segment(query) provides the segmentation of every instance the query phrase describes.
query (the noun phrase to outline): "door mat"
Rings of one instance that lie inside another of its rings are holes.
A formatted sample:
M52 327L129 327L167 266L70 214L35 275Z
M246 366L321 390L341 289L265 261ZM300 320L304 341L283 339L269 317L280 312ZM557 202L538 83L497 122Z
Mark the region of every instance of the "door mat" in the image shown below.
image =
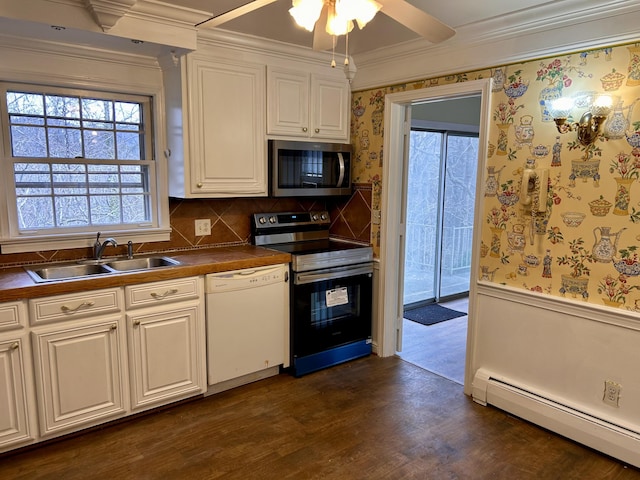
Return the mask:
M409 309L404 311L404 318L424 325L431 325L459 317L467 315L467 313L453 310L434 303L421 307Z

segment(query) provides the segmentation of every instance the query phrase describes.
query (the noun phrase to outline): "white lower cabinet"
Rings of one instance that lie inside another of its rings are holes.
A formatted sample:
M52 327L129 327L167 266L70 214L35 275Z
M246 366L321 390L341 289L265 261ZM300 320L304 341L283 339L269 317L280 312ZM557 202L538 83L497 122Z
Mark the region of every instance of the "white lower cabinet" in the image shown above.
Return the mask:
M195 395L206 392L206 343L204 317L203 277L193 277L152 283L34 299L29 301L33 366L35 371L36 399L40 436L50 438ZM23 425L22 397L16 393L23 388L19 382L4 395L4 381L0 388L0 430L6 426ZM15 359L22 343L19 339L0 344L0 375L19 381L21 364ZM2 407L11 401L11 409ZM3 435L0 431L0 449Z
M203 312L199 301L171 303L170 296L157 300L158 305L126 314L129 342L129 372L131 387L131 402L134 410L152 407L170 401L204 392L206 388L205 338Z
M31 407L31 401L34 397L30 372L31 367L27 336L25 332L16 332L16 333L0 336L0 452L32 442L36 437L33 425L34 411Z
M203 393L206 389L206 339L204 329L204 310L201 304L203 285L202 278L195 277L178 281L158 282L138 286L126 287L127 306L131 309L131 304L145 306L127 314L127 320L129 351L129 370L133 410L147 408L181 398ZM184 301L185 298L195 298L196 300Z
M49 435L99 423L125 414L128 406L126 399L126 359L123 349L123 338L125 334L120 314L88 321L66 322L50 327L34 329L32 332L40 426L42 436Z

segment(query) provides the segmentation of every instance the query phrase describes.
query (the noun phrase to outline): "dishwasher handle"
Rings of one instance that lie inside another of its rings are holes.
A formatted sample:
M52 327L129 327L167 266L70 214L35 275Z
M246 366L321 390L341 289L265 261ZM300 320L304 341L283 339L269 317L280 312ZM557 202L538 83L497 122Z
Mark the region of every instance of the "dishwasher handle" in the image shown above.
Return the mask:
M254 288L288 281L288 266L281 263L281 265L224 272L206 275L206 293L217 293Z

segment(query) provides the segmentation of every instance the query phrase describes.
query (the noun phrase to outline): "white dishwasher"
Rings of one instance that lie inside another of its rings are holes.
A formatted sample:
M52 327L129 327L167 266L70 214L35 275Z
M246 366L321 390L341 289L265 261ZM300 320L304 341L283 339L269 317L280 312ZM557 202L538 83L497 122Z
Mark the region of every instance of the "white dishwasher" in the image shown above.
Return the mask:
M289 367L289 304L288 265L278 265L210 274L206 276L206 305L208 393L214 393L279 373L279 366Z

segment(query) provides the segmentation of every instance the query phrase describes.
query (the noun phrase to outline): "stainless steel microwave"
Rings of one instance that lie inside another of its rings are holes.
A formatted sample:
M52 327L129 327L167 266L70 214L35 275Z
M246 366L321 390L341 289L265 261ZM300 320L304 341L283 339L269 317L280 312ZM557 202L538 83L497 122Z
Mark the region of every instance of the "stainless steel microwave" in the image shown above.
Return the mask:
M344 144L292 141L269 140L270 195L276 197L315 196L342 196L351 194L351 163L352 149L350 144Z

